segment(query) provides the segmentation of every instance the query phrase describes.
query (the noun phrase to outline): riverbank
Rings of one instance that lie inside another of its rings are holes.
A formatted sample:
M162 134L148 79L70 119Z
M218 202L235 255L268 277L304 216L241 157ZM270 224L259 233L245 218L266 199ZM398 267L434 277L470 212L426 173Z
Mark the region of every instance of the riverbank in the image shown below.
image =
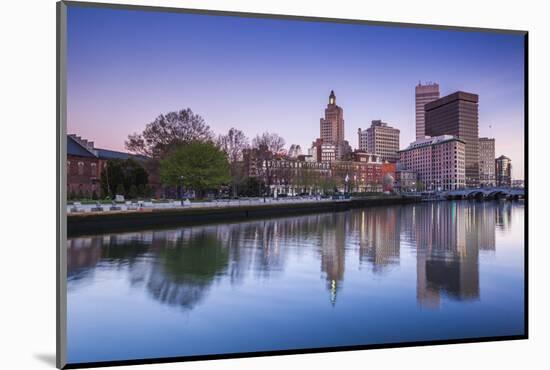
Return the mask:
M287 216L315 213L343 211L354 208L415 203L420 199L397 196L381 196L379 197L363 198L326 202L259 204L222 207L187 208L165 209L145 209L138 211L103 212L72 214L67 214L67 233L70 237L75 236L108 232L117 232L175 226L182 226L229 221L238 221L251 219Z

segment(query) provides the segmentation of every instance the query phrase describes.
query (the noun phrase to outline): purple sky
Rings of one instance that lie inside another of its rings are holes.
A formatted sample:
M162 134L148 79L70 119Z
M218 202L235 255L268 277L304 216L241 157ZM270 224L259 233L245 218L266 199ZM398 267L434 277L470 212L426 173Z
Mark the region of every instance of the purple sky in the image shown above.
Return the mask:
M231 127L238 127L250 138L264 131L276 132L285 138L287 145L300 144L305 151L319 134L319 120L323 115L331 88L335 91L338 103L344 110L346 139L357 148L357 128L368 128L371 120L380 119L401 130L401 148L406 147L415 137L415 113L414 88L419 80L439 82L442 96L460 90L479 94L479 135L496 138L496 156L503 154L512 159L514 179L524 177L524 81L523 36L518 35L279 20L104 9L70 6L68 12L68 132L75 133L95 142L98 147L123 150L127 134L140 131L160 114L189 107L203 117L216 134L225 133Z

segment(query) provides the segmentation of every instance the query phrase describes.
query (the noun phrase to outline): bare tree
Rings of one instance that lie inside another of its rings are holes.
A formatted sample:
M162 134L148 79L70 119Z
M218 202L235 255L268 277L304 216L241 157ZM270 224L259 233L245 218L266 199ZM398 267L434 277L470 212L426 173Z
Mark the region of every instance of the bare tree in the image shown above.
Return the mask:
M249 140L242 131L235 128L231 128L226 135L219 135L216 141L216 145L224 152L230 162L231 174L231 184L233 195L236 196L238 192L238 188L242 186L246 183L246 177L244 176L243 151L249 148Z
M274 167L274 155L282 151L286 142L282 137L275 133L264 132L264 133L255 137L252 142L252 146L258 174L265 184L269 195L271 192L271 187L274 183L276 170Z
M262 135L257 135L253 140L252 144L253 148L265 150L269 151L274 154L275 154L282 150L285 144L285 140L277 134L275 133L264 132Z
M217 146L223 151L225 152L227 156L230 163L234 163L238 161L242 161L243 157L243 150L249 148L249 140L242 131L235 128L231 128L226 135L219 135L216 141Z
M127 149L131 152L141 154L156 159L162 158L170 149L177 145L194 141L205 142L213 142L214 134L201 116L194 113L188 108L176 112L172 112L159 116L152 122L147 125L142 133L136 133L129 135L125 143Z

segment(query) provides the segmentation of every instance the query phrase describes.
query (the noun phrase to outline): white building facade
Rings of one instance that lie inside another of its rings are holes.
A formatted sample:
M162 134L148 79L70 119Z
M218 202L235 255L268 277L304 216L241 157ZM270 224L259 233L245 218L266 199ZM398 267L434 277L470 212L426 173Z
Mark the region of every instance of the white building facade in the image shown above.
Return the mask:
M399 152L400 156L400 162L404 169L417 172L417 181L423 184L423 190L433 191L450 190L465 188L466 184L465 171L465 142L451 135L441 135L443 136L432 137L421 139L412 143L405 149Z

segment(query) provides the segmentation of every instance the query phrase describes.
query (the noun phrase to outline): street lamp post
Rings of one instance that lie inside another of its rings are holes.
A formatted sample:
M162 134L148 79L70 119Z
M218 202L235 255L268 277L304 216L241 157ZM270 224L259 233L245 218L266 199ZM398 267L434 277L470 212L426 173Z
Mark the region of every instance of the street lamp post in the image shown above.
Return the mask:
M184 178L182 174L179 178L180 182L180 198L181 206L185 205L184 204L183 197L183 180Z
M349 174L346 174L345 180L344 193L344 197L349 191Z

